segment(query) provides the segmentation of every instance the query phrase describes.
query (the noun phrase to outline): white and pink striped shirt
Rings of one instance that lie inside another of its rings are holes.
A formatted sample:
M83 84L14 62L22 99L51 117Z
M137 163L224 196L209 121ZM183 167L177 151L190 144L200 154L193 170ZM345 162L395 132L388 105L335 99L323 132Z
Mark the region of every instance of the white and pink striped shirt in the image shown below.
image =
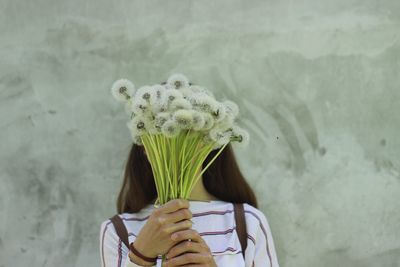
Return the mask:
M258 209L248 204L244 204L248 240L245 252L245 263L242 255L240 242L235 228L234 207L232 203L219 200L203 201L198 201L190 200L190 209L192 213L193 228L199 233L208 245L214 257L216 264L220 267L279 267L272 234L267 220L264 214ZM130 262L128 255L129 250L117 235L114 227L110 220L106 220L101 224L100 231L100 254L102 267L136 267L140 265ZM129 243L133 242L152 211L154 205L150 204L137 213L123 213L119 215L122 219L128 231L129 237Z

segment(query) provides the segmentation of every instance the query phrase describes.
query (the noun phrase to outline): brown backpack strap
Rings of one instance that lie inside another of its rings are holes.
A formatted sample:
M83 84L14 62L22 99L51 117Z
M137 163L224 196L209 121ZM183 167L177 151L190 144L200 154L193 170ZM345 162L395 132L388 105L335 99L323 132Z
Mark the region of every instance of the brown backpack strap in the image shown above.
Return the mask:
M128 233L126 228L122 220L119 216L118 213L111 218L110 219L114 226L117 234L124 244L129 248Z
M233 203L234 205L234 209L236 226L236 230L241 244L242 250L243 258L245 258L245 251L247 247L247 238L246 223L243 203Z

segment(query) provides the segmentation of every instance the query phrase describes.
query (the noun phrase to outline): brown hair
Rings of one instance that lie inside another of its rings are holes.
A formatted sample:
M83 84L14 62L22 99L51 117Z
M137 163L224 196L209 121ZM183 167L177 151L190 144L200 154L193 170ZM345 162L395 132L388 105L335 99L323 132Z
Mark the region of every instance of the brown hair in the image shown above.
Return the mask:
M258 204L255 194L243 176L236 161L234 153L230 143L228 144L221 153L207 169L202 175L204 185L207 191L212 195L221 200L234 203L247 203L257 208ZM138 212L144 207L149 204L154 203L157 193L150 163L144 153L144 147L133 143L129 155L126 165L122 187L119 193L117 201L117 209L118 213L133 213ZM204 169L210 161L216 154L219 150L212 150L201 165Z
M257 200L254 192L243 176L236 161L230 142L202 175L204 186L207 191L212 195L221 200L234 203L246 203L258 208ZM120 214L125 212L130 213L134 213L138 212L144 207L149 204L154 203L157 195L154 179L150 163L145 155L143 146L132 143L132 146L126 164L123 182L117 200L117 212ZM216 154L220 150L213 150L208 155L202 165L203 170ZM166 82L160 83L165 84Z

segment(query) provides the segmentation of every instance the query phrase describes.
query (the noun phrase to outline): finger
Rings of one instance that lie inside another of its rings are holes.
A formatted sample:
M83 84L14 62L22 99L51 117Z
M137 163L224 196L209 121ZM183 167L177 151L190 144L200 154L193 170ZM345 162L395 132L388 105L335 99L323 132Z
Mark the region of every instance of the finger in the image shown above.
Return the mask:
M205 242L201 237L197 231L193 229L186 229L188 230L184 230L176 232L171 235L171 238L172 240L177 242L177 243L181 241L190 239L197 242L201 243L205 243Z
M184 230L191 229L192 225L192 222L189 220L183 220L183 221L175 223L171 223L165 226L166 233L169 233L170 235L176 232L182 231Z
M195 252L199 253L203 252L207 252L207 251L203 244L197 242L191 241L183 241L178 244L174 246L170 249L166 255L167 259L170 259L180 255L187 252Z
M166 261L168 267L171 266L178 266L188 264L195 264L208 263L212 261L212 255L208 253L209 254L203 253L186 253L179 256L170 259Z
M165 262L162 262L162 267L176 267L174 266L181 267L207 267L210 265L204 264L188 264L182 265L176 266L178 265L168 265L167 262L163 261Z
M192 213L189 209L185 208L181 208L183 209L180 209L171 213L161 215L165 218L165 223L174 223L179 222L183 220L187 220L192 218Z
M203 264L186 264L184 265L180 265L177 267L207 267L211 265ZM167 265L166 261L165 263L164 261L162 264L162 267L174 267L171 265Z
M183 208L189 208L189 201L185 199L174 199L169 201L163 205L157 208L158 212L163 213L170 213Z

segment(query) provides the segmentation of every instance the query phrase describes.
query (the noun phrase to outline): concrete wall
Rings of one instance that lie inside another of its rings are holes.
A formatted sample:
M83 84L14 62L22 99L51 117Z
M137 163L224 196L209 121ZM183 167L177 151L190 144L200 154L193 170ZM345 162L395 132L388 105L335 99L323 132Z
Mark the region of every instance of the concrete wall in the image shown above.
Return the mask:
M206 86L219 97L225 97L238 103L241 111L241 124L250 131L251 139L248 149L235 149L244 173L255 189L273 232L280 264L287 267L386 266L400 266L400 141L399 137L400 119L400 1L345 0L263 1L104 1L56 1L46 0L30 1L0 0L0 267L41 266L100 266L98 241L100 223L115 213L115 201L130 143L130 136L125 124L127 118L122 107L110 96L109 89L115 79L126 77L139 86L163 81L173 72L183 72L194 82Z

